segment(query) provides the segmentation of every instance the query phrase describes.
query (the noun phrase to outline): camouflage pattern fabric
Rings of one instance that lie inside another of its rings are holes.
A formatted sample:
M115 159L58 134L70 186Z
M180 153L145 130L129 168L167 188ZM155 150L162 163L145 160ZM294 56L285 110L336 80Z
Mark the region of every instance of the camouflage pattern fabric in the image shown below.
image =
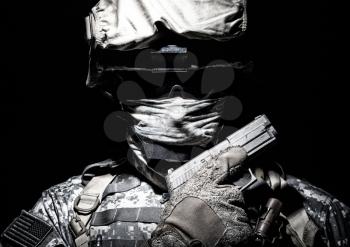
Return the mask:
M132 208L162 208L162 204L160 202L162 198L161 194L156 194L151 186L145 182L141 182L139 186L128 191L119 193L109 196L103 201L97 211L100 212L111 209ZM90 226L90 235L92 240L96 239L98 234L102 235L102 240L110 240L114 239L123 240L133 240L137 241L146 240L151 238L151 233L153 232L157 225L156 223L130 222L122 222L118 221L106 226ZM117 183L121 183L125 180L130 179L138 179L137 177L127 174L123 174L116 177Z
M69 223L73 216L74 212L73 207L75 199L83 189L80 176L75 176L60 184L54 186L43 192L42 196L30 212L37 215L47 222L54 226L54 231L49 241L46 241L45 246L56 246L60 245L67 246L74 246L74 240L68 228ZM96 212L101 212L109 209L124 208L159 207L163 207L160 202L162 198L161 194L156 194L151 186L147 182L141 181L139 186L128 191L113 194L106 197L102 202ZM150 238L152 233L158 224L154 223L129 222L115 222L107 226L90 226L90 235L92 240L96 239L97 235L100 234L103 240L111 240L115 239L128 241L133 240L146 240ZM123 183L124 180L131 179L139 179L131 174L120 174L115 179L114 183Z
M80 176L75 176L60 184L54 186L43 192L41 197L31 211L31 212L44 220L53 226L55 233L50 241L46 246L48 247L60 245L67 246L74 246L74 240L69 230L68 225L73 216L73 206L75 198L78 196L83 189Z
M317 225L321 230L321 234L322 242L330 247L337 246L341 247L350 245L349 239L350 237L350 208L323 190L305 181L288 175L287 181L290 186L297 190L304 199L304 207L308 215Z
M288 175L287 180L288 184L297 191L304 199L304 206L309 217L312 218L321 230L321 237L326 246L349 246L350 226L350 209L341 202L328 193L316 187L305 181ZM73 216L73 206L75 198L80 194L83 189L81 181L81 176L75 176L62 183L54 186L43 192L41 197L31 211L31 213L36 215L44 220L53 226L54 230L49 236L41 245L49 247L58 246L74 246L74 240L68 228L68 225ZM140 185L128 191L110 195L105 198L97 210L97 212L118 208L160 207L162 207L161 196L155 192L150 184L140 180ZM142 240L149 239L157 224L153 223L131 222L115 222L107 226L92 226L90 230L92 240L101 234L104 241L110 246L127 246L123 244L113 245L113 240L127 241L134 240ZM128 174L120 174L115 179L114 183L122 183L129 179L138 179L136 176Z

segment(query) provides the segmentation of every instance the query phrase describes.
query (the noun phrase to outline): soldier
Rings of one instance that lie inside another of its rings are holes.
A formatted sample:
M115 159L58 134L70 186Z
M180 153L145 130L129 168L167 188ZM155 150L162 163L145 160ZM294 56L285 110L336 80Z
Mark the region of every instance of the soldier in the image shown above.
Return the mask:
M243 193L234 182L250 174L242 165L247 155L241 147L232 147L210 161L178 190L169 195L164 178L169 168L177 168L196 155L219 142L223 131L224 112L230 104L231 81L245 69L238 51L228 52L227 47L236 47L247 24L246 1L192 1L133 0L109 1L101 0L92 10L87 20L87 35L91 44L90 67L87 85L93 87L98 87L115 102L121 103L121 111L118 116L128 122L128 126L125 139L130 147L125 159L104 161L88 166L81 176L74 177L43 192L42 196L29 212L24 211L3 233L1 243L5 246L116 246L254 246L348 246L349 226L349 208L330 195L304 181L284 174L278 166L270 165L262 167L251 164L254 175L259 178L259 183ZM203 53L197 49L197 42L208 44L210 49ZM208 78L209 83L197 84L201 77Z

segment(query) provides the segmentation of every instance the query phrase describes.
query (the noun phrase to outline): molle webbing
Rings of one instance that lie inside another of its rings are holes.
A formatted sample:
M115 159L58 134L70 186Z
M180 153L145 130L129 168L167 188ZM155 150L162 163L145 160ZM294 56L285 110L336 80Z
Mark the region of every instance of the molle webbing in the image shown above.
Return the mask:
M128 191L139 186L140 186L141 182L139 179L135 178L129 178L119 182L114 182L108 185L104 191L102 195L102 200L107 196L112 194L124 192ZM120 177L117 177L117 181L118 179Z
M132 240L114 239L110 239L108 240L102 240L103 244L103 246L115 246L132 247L144 247L147 240ZM94 240L89 243L91 247L92 246L99 246L96 240Z
M157 207L146 207L142 208L122 208L106 210L101 212L95 212L92 218L91 222L91 226L99 226L108 225L114 222L118 221L133 222L156 223L160 223L160 216L162 209Z

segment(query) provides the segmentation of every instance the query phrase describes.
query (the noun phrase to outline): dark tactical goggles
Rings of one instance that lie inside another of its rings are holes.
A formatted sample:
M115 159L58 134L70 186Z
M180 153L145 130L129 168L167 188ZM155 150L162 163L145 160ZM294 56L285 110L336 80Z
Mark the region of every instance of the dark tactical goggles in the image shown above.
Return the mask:
M249 63L244 61L240 55L232 52L228 43L222 43L207 41L201 41L201 43L193 42L189 45L185 46L180 42L176 45L156 46L147 49L126 51L95 49L91 51L90 58L90 68L87 85L91 87L99 86L110 96L119 101L130 99L153 98L165 97L173 95L177 95L189 98L217 98L226 95L224 92L232 87L235 80L239 78L242 71L249 69ZM205 48L210 46L210 50Z

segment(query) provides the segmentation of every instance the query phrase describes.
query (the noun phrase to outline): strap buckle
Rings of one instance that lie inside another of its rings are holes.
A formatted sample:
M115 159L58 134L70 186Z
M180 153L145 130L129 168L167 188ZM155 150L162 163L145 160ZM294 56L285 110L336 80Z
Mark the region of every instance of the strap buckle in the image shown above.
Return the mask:
M85 214L83 215L89 214L94 211L96 210L100 203L99 196L99 194L90 194L86 193L77 196L74 202L74 207L75 211L81 214ZM85 204L84 207L79 206L79 205L82 200Z
M69 224L69 228L70 228L75 237L77 237L81 235L86 232L87 229L86 228L84 224L81 219L77 216L73 217Z

